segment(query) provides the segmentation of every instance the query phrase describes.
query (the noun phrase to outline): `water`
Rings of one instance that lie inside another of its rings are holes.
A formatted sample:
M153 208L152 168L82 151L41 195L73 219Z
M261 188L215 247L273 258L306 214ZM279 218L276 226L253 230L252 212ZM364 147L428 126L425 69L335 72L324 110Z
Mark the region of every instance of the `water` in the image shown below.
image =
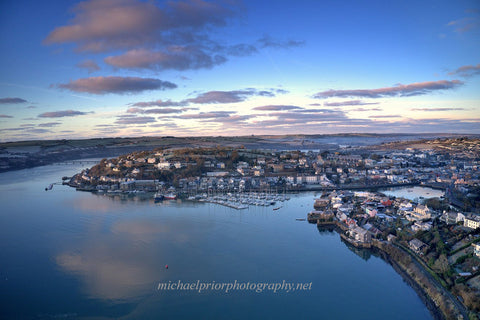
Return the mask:
M63 318L72 319L92 317L136 319L179 318L227 318L231 319L264 318L386 319L431 319L431 315L418 296L385 261L367 251L352 251L341 241L338 234L295 219L302 218L312 209L313 193L296 194L279 210L273 211L271 207L254 207L240 211L212 204L172 201L156 204L152 201L133 198L128 200L79 192L69 187L55 185L52 191L44 191L45 186L81 170L81 165L48 166L0 174L0 190L2 205L0 216L0 319L42 319ZM295 282L312 283L311 291L273 292L236 291L228 293L214 291L194 292L157 290L158 282L180 281L253 282Z
M379 190L379 192L389 196L399 197L411 200L415 200L433 198L439 198L445 195L444 191L434 189L427 187L413 186L415 187L388 188L390 189Z

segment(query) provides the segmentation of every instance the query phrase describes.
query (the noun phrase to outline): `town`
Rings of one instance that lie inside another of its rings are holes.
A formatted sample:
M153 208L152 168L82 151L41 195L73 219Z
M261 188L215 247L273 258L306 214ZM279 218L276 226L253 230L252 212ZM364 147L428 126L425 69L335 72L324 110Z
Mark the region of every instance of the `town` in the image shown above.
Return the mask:
M382 252L420 288L446 317L479 313L480 309L480 179L480 138L444 138L438 139L388 143L365 147L345 147L338 151L286 151L225 147L165 148L136 152L110 159L103 159L96 165L70 178L65 177L65 183L80 190L117 195L155 194L156 199L161 195L195 201L207 201L243 210L250 205L270 205L287 200L289 193L312 190L321 191L321 196L314 201L314 210L308 213L307 220L321 228L333 226L348 245L361 248L373 248ZM389 187L413 188L415 185L444 190L444 196L432 198L423 197L412 200L387 196L377 190Z
M70 185L84 190L106 192L152 192L169 190L185 196L190 196L208 192L215 193L237 193L254 191L271 192L284 192L310 190L348 190L415 185L422 185L446 190L447 202L465 211L478 211L480 204L478 196L480 181L479 165L480 139L456 138L418 141L418 142L389 143L365 148L345 148L337 152L291 151L221 147L203 148L161 148L150 151L135 152L112 159L103 159L97 165L78 174L69 181Z

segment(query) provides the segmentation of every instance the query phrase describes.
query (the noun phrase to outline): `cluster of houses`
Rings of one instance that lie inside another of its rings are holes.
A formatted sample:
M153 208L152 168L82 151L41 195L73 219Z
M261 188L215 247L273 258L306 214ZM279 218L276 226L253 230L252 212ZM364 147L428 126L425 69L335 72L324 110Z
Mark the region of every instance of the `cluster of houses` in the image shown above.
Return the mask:
M216 191L240 192L244 191L274 188L282 190L323 189L370 187L419 183L453 189L466 195L471 195L473 188L480 186L480 160L478 156L480 148L479 139L447 143L435 140L427 141L433 148L418 150L407 147L402 150L365 155L361 149L348 152L315 152L233 149L223 149L223 157L216 154L215 149L199 149L206 153L197 152L194 158L189 153L181 154L172 149L135 153L113 159L103 160L95 170L85 170L75 177L74 186L92 185L99 189L153 191L159 187L175 187L178 191L190 194L195 192ZM422 205L415 206L408 202L398 204L398 213L414 223L416 230L428 230L431 226L423 221L432 218L432 210ZM202 167L195 175L183 176L174 182L161 180L162 174L169 173L174 175L187 169ZM366 204L365 211L369 216L385 214L385 204ZM238 153L238 159L226 164L225 155L229 156L234 152ZM445 216L445 220L458 222L461 217ZM455 201L454 197L450 196L451 201Z
M308 221L321 224L334 222L344 230L351 240L361 244L369 244L372 238L377 238L388 228L393 226L398 219L405 221L405 225L411 234L421 231L427 231L432 228L433 220L438 219L448 223L463 224L464 228L475 229L480 228L480 216L476 214L450 211L441 213L434 211L426 205L401 198L390 198L380 193L370 192L334 191L323 194L314 201L314 210L308 214ZM421 252L424 247L420 240L415 239L409 246L416 252ZM391 234L387 236L387 240L391 241L396 238Z

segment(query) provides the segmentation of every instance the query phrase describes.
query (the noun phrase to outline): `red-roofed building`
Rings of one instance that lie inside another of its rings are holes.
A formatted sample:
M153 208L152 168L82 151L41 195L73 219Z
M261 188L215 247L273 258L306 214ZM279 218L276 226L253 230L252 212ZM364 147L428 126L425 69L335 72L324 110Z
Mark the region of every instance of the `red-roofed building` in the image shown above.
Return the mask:
M386 207L391 206L393 202L391 200L388 200L380 202Z

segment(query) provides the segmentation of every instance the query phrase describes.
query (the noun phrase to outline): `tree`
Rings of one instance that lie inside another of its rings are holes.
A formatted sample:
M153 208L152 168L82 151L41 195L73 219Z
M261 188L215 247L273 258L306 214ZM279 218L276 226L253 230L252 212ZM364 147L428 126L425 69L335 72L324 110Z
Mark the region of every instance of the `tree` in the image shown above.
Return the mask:
M233 150L231 154L230 159L233 162L231 163L236 163L234 162L238 161L239 157L238 151L237 150Z
M433 266L434 269L440 273L446 273L450 268L450 264L449 266L448 260L445 254L441 254L437 260L435 262Z
M434 210L438 210L437 211L446 209L449 207L439 199L437 198L430 198L425 201L425 203L426 205Z

